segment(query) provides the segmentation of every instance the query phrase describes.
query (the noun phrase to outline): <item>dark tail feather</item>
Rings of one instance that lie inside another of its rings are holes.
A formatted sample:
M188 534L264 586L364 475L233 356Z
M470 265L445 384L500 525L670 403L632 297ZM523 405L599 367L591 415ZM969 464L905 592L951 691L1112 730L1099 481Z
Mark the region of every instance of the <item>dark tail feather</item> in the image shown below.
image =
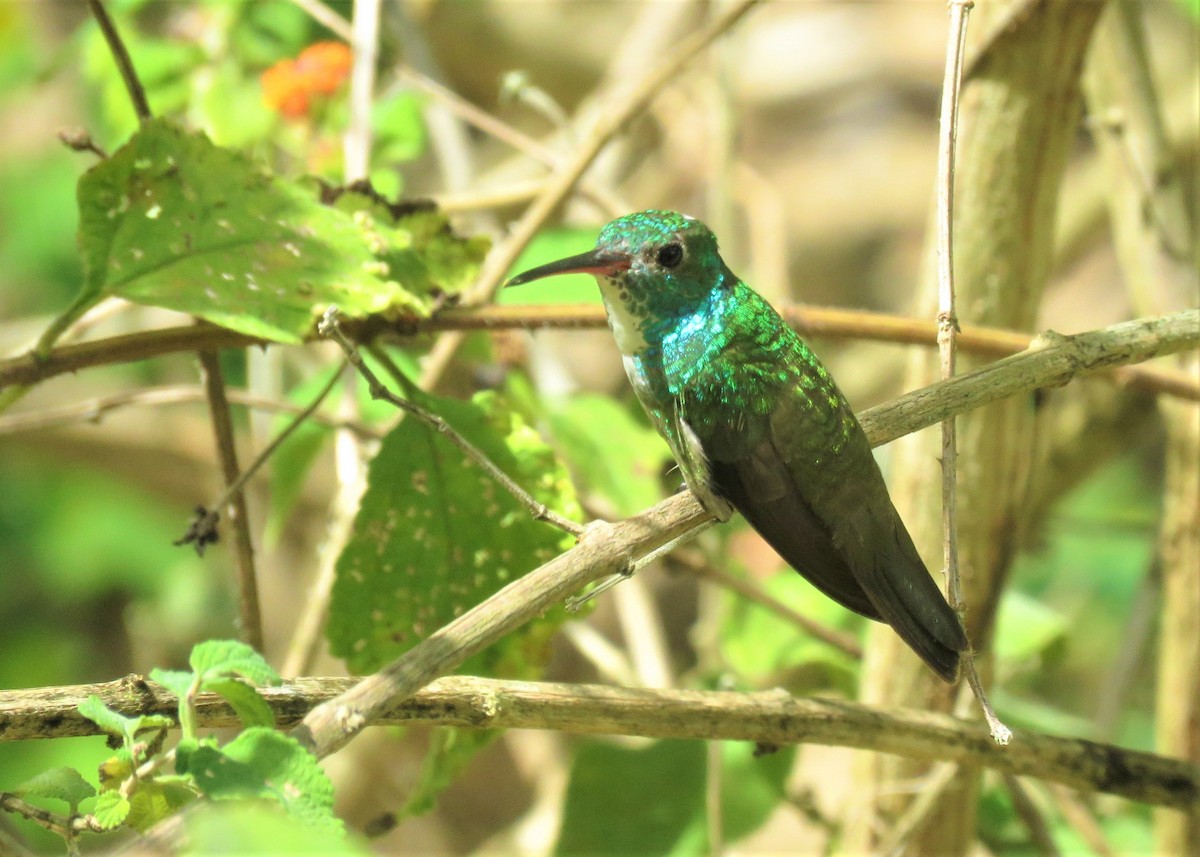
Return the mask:
M967 640L960 621L929 574L902 522L889 500L886 510L862 508L843 545L851 568L862 587L883 618L914 651L945 681L953 683L958 679L960 655L967 647ZM864 540L862 534L873 533L877 537ZM864 522L860 516L872 519Z

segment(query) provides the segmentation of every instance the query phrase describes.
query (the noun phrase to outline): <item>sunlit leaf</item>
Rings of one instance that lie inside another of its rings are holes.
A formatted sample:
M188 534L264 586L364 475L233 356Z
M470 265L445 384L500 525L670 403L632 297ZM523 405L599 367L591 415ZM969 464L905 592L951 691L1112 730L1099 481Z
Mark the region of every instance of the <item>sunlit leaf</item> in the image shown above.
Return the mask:
M526 571L556 555L566 544L562 532L534 520L517 501L446 439L414 418L407 418L389 434L369 469L368 483L349 543L339 559L328 630L332 651L357 672L371 672ZM570 515L578 513L570 483L561 465L538 435L490 394L479 394L472 403L422 397L422 403L437 412L503 470L550 507ZM517 675L541 658L525 648L547 634L536 626L494 647L487 662L475 661L472 669L493 672L502 660ZM555 613L550 627L556 627L565 614Z
M309 826L340 831L341 823L332 813L333 787L314 756L294 739L271 729L253 726L219 749L210 745L201 745L189 754L187 768L201 790L211 799L266 798L278 801L292 818Z
M424 315L432 305L434 289L449 293L471 279L486 247L485 240L460 241L437 214L425 213L397 221L365 203L356 214L318 201L316 189L277 177L239 153L213 145L204 135L188 132L163 119L145 123L126 145L88 171L79 182L80 246L85 268L84 290L65 318L76 315L101 296L113 295L189 313L246 334L284 342L298 342L311 332L316 318L332 303L347 317ZM62 318L51 329L62 329Z
M109 830L117 828L124 823L130 812L131 806L129 800L122 796L118 790L108 790L100 793L96 799L92 814L97 824L104 829Z
M45 771L10 790L16 794L26 797L40 797L65 801L69 807L69 815L75 815L80 802L96 794L95 789L83 779L76 769L68 767L59 767Z

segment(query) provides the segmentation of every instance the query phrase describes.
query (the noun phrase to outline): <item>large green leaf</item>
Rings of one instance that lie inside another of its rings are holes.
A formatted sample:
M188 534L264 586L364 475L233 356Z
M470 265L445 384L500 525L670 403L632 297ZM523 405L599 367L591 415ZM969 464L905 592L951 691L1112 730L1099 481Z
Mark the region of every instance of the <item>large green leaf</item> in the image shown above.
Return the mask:
M548 406L546 416L557 444L584 486L606 498L621 515L631 515L661 500L662 489L659 474L670 453L665 441L649 426L638 422L627 409L616 403L611 397L595 395L576 395Z
M50 330L41 345L46 346L68 321L104 295L113 295L185 312L250 335L283 342L299 342L311 332L315 320L329 305L336 304L345 317L424 315L431 309L434 292L453 292L473 277L487 245L481 240L462 241L452 234L443 217L426 211L395 220L385 207L366 200L354 206L355 194L344 194L336 207L320 203L316 189L279 178L248 158L162 119L146 123L120 150L88 171L79 181L80 245L85 271L84 289L74 306Z
M563 534L549 525L533 521L528 512L446 438L416 419L407 418L386 437L370 468L368 483L350 540L339 559L327 631L334 654L345 659L354 672L371 672L520 575L551 558L566 545ZM578 514L572 488L564 470L538 434L487 392L468 402L422 397L421 403L442 415L454 428L480 448L498 466L548 506L568 515ZM565 616L559 611L491 650L487 659L471 661L470 670L489 674L525 675L539 656L530 652Z
M703 742L668 740L633 749L600 740L584 743L574 761L556 853L560 855L585 854L663 855L708 853L706 816L706 750ZM721 813L725 838L729 843L756 830L785 797L784 785L795 757L794 748L756 757L753 745L742 742L724 742L721 747L722 769ZM622 823L635 818L636 823Z

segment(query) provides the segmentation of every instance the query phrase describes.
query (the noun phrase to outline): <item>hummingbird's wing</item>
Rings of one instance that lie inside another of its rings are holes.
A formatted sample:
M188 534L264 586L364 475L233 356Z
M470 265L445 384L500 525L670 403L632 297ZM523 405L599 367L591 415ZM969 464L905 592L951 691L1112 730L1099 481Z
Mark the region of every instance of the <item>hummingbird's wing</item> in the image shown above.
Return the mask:
M738 413L737 420L721 425L709 420L701 438L713 484L790 565L832 598L855 612L890 624L912 649L948 682L957 679L959 655L967 646L959 621L928 572L891 501L885 483L860 427L839 391L830 383L828 394L835 413L814 418L812 409L793 390L781 390L769 414Z

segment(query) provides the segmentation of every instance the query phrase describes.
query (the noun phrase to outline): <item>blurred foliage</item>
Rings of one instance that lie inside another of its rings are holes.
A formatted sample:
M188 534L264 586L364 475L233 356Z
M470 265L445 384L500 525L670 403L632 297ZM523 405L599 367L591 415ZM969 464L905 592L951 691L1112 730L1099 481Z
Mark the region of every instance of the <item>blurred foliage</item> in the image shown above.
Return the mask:
M639 855L689 855L710 853L706 805L706 746L703 742L666 740L632 748L605 741L586 741L576 751L556 853L560 855L616 854ZM797 752L794 746L759 755L751 744L727 742L720 744L721 808L725 843L735 842L760 826L784 796L784 784Z
M0 437L0 688L30 687L109 679L129 671L184 667L193 642L235 633L228 551L198 558L174 547L192 504L212 498L217 483L207 428L197 407L190 422L173 409L144 410L104 425ZM885 36L838 77L827 52L857 46L875 24L812 3L821 50L752 51L770 68L738 131L761 174L736 181L747 220L721 236L724 248L775 275L776 296L871 306L903 306L927 206L932 137L916 139L911 127L932 128L935 63L888 53L922 41L887 28L904 9L869 9ZM294 73L307 48L336 39L291 2L108 0L160 122L135 137L135 146L171 127L175 145L206 150L194 163L197 182L225 187L224 204L250 215L256 200L244 184L268 172L322 242L304 257L324 265L363 241L414 280L422 310L435 283L452 292L472 277L484 244L450 240L439 216L394 224L372 203L351 196L319 209L310 175L334 184L343 178L342 136L348 117L344 68L335 62L320 80L288 78L288 109L266 91L271 69ZM85 126L100 147L117 154L139 127L104 41L80 4L9 3L0 10L0 325L7 350L20 349L83 289L89 300L112 288L96 267L99 243L171 252L170 238L136 229L167 223L139 207L134 218L92 218L78 247L77 180L89 205L99 176L121 196L137 181L133 149L101 164L54 141L57 126ZM1114 692L1132 609L1150 581L1161 488L1153 437L1098 470L1050 510L1035 547L1017 558L995 632L999 712L1015 726L1152 747L1152 669L1138 669ZM374 461L354 541L341 562L378 579L341 578L329 633L352 669L371 669L567 543L558 533L534 523L429 430L408 418L388 436ZM677 484L665 447L623 387L544 396L525 368L527 339L473 334L445 385L463 400L424 399L557 509L574 509L575 497L617 516L643 509ZM618 743L586 739L574 748L557 853L706 853L706 747L699 742ZM589 40L545 38L552 17L528 4L410 4L409 13L456 85L475 96L497 87L477 70L525 62L563 67L552 79L533 78L570 107L593 45L607 50L618 31L597 27ZM329 498L329 429L309 424L283 445L252 508L270 521L269 537L258 546L274 655L283 650L307 588ZM853 660L753 604L721 595L714 651L671 655L705 665L680 682L853 695L860 670ZM683 98L630 132L630 150L662 148L654 158L630 155L622 194L633 205L695 206L711 177L697 142L712 106L706 98ZM439 165L424 117L429 98L384 79L372 110L372 183L386 196L437 191ZM266 804L210 807L188 818L192 853L370 853L331 829L303 829ZM0 744L0 783L56 810L84 795L98 769L122 771L102 738ZM746 744L721 747L724 835L731 844L754 833L771 814L793 812L784 792L797 755L792 748L755 759ZM395 765L400 790L373 781L357 787L398 813L428 811L491 735L443 730L422 764ZM312 320L307 299L283 322L213 285L215 298L194 290L192 270L171 280L147 281L131 296L280 338L299 339ZM728 536L737 522L706 542L719 562L811 618L853 634L866 624ZM280 765L221 780L228 794L288 795L291 783L321 794L317 814L326 819L332 798L317 767L265 729L233 746L233 762L269 757ZM30 409L54 407L133 387L195 381L190 360L180 357L85 372L35 390ZM1036 853L1005 789L989 779L980 800L979 838L998 856ZM492 674L536 676L564 616L560 612L469 665ZM588 249L603 217L589 209L571 225L544 228L514 266L518 270ZM1150 851L1150 814L1143 806L1101 802L1099 823L1117 854ZM597 303L593 279L579 275L501 291L503 304ZM291 351L276 396L303 405L331 373L331 357ZM850 351L843 386L877 393L896 359L860 360ZM177 805L165 786L141 807L108 797L111 815L139 826ZM334 392L325 410L354 395L358 421L385 428L396 414L357 387ZM664 603L672 646L692 646L694 604ZM1065 313L1086 327L1095 308L1122 304L1096 295L1091 281ZM1178 0L1153 11L1170 27L1200 19L1198 0ZM1051 831L1064 854L1085 847L1074 829L1050 806ZM1097 735L1102 698L1117 691L1122 701L1112 735ZM61 851L57 838L23 821L19 831L39 854ZM413 377L427 339L387 351ZM466 236L509 220L509 211L455 222ZM253 725L264 719L240 685L223 686ZM152 326L167 315L146 308L109 333ZM212 746L190 756L198 771L229 765ZM577 16L610 14L599 4L572 4L564 17L580 33ZM251 376L244 356L224 355L233 385ZM243 259L249 265L280 237L264 233ZM468 135L489 170L497 159L489 141ZM610 346L577 362L620 366ZM773 243L793 248L781 261L758 253ZM410 509L422 518L427 545L405 521ZM480 765L484 794L501 777ZM785 4L768 4L763 16L794 14ZM381 47L387 65L399 49L390 36ZM411 568L413 580L397 590L396 570ZM861 83L869 73L886 80L878 91ZM500 520L503 546L482 523ZM351 0L327 4L348 17ZM355 770L338 782L353 794Z

